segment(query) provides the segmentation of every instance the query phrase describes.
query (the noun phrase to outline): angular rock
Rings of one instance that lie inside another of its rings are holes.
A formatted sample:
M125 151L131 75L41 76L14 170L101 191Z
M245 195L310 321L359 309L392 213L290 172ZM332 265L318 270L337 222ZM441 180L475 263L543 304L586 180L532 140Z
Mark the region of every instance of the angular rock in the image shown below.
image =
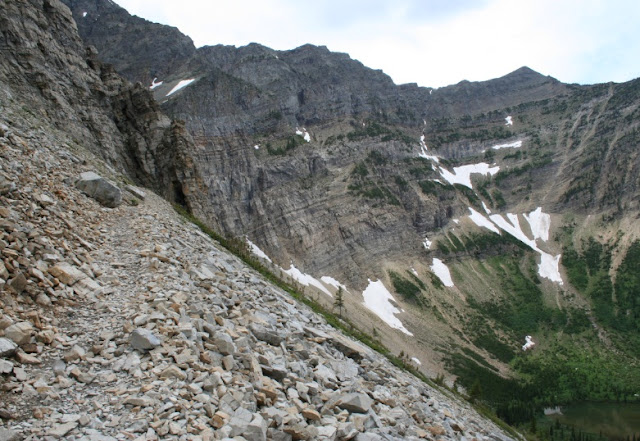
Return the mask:
M187 374L181 369L177 366L175 365L171 365L165 369L160 373L160 377L163 378L176 378L180 380L184 380L187 378Z
M85 356L86 355L86 351L81 347L77 345L74 345L69 351L65 352L64 356L63 357L65 362L71 362L79 359Z
M141 200L145 200L146 196L146 193L140 189L134 186L130 185L126 185L125 188L127 191L136 197Z
M79 425L77 422L68 422L70 423L60 424L53 427L46 434L55 438L61 438L65 436Z
M18 346L15 342L9 339L4 337L0 337L0 357L8 357L12 356L15 352Z
M5 329L5 336L12 341L18 345L23 345L29 343L32 334L34 330L32 325L30 322L22 321L14 324Z
M57 278L61 282L69 286L73 285L77 282L88 277L86 274L74 266L66 262L61 262L50 268L49 267L48 271L52 276Z
M232 355L236 352L236 348L230 335L221 331L219 331L214 334L213 339L214 344L222 355Z
M12 372L14 368L14 367L13 363L9 360L0 359L0 374L8 374Z
M242 433L242 436L249 441L266 441L267 437L266 435L267 431L267 423L261 415L256 414L253 419L247 427Z
M249 327L251 331L257 339L265 342L270 344L274 346L278 346L285 340L283 336L264 327L264 326L253 324Z
M8 281L7 286L8 287L17 294L22 293L26 288L28 283L26 277L21 271L17 276L13 278Z
M162 341L151 331L147 329L141 328L137 328L131 333L130 342L133 348L143 352L151 350L161 345Z
M0 428L0 441L18 441L22 439L22 435L18 432L14 430L8 429Z
M42 362L41 360L34 356L30 354L28 354L21 350L17 350L16 353L15 358L16 356L17 361L23 364L41 364Z
M310 409L302 409L301 414L307 419L313 421L317 421L321 420L321 415L316 410Z
M79 179L76 183L76 187L83 192L100 203L102 205L109 208L114 208L118 206L122 203L122 192L115 184L93 172L86 172L81 174Z
M4 177L0 176L0 195L5 195L10 193L16 190L17 188L16 184L12 181L6 180Z
M367 413L371 408L373 401L368 395L361 393L350 393L344 395L340 397L336 405L341 408L350 411L348 412L363 413Z

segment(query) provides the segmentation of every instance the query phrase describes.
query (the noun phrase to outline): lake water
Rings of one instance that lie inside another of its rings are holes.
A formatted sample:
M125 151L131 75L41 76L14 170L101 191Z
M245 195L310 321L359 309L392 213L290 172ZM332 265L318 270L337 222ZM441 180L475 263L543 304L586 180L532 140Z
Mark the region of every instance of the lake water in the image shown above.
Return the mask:
M614 439L630 437L635 433L636 439L640 439L640 403L582 403L564 407L562 407L562 415L551 415L547 418L558 420L563 424L572 425L581 430L596 434L602 432L603 436Z

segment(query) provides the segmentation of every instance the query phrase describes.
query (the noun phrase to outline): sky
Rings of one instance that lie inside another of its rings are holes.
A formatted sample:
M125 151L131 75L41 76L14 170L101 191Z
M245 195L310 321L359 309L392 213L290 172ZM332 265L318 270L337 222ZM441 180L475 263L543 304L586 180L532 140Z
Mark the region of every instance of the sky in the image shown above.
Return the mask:
M370 68L381 69L398 84L413 83L428 87L441 87L464 80L481 81L499 77L525 66L568 83L592 84L611 81L623 82L640 76L640 0L294 0L114 0L131 13L152 21L174 26L193 39L196 46L222 44L240 46L255 42L277 50L292 49L307 43L326 46L332 51L347 53Z

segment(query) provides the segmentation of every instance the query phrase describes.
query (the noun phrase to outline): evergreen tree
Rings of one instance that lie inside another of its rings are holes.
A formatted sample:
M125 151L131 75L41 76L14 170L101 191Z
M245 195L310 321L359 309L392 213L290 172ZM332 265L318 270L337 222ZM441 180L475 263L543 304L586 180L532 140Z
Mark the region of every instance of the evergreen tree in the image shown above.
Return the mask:
M336 306L339 310L339 317L342 318L342 310L344 306L344 300L343 291L342 287L338 287L338 290L335 295L334 304L333 304L335 309Z
M479 379L476 379L472 385L470 390L469 393L469 401L473 403L474 402L480 399L482 395L482 388Z

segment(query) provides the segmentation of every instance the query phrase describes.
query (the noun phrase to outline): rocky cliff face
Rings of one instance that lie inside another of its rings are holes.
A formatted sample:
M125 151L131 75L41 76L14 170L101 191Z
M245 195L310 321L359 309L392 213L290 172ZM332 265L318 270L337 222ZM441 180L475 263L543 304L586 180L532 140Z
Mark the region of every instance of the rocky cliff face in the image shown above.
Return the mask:
M46 118L59 130L66 132L74 147L84 147L103 158L110 166L122 170L139 182L164 194L168 182L178 181L166 168L170 166L159 155L163 145L172 144L179 146L191 143L190 137L163 114L147 89L139 85L134 85L121 78L110 65L103 64L96 56L95 49L87 48L78 36L75 23L68 8L58 0L37 2L5 2L0 24L3 32L0 48L5 55L0 63L0 81L6 108L16 109L22 103L21 113L15 117ZM179 148L169 154L179 155Z

